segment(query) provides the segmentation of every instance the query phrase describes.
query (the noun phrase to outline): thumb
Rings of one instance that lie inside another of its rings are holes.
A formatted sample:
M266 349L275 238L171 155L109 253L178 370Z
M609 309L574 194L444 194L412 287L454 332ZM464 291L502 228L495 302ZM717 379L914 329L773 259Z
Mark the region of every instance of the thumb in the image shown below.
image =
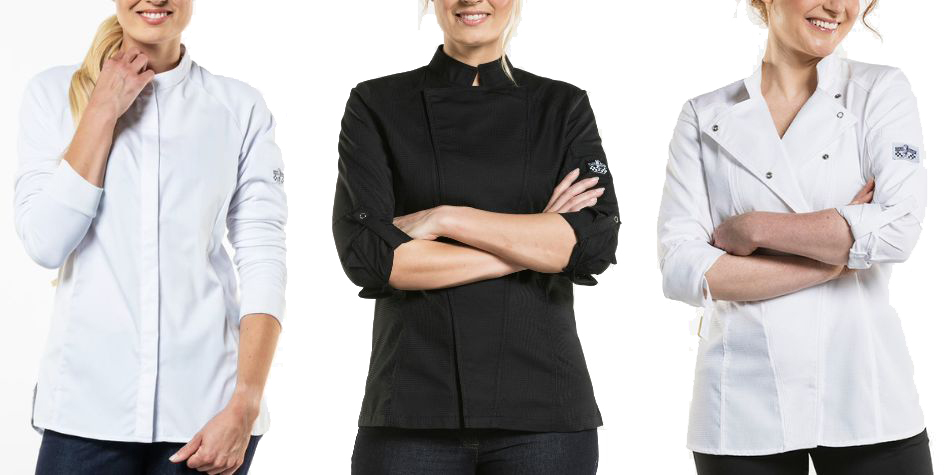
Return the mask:
M199 433L190 441L168 459L173 463L177 463L186 460L194 454L199 448L201 444L201 433Z

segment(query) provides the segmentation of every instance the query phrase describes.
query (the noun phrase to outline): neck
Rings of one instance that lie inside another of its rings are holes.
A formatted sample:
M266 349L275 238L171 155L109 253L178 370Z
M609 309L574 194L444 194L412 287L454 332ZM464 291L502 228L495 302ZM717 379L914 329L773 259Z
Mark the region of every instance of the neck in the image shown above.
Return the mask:
M148 56L148 69L153 71L158 74L174 69L180 62L182 56L180 38L176 38L167 42L154 44L148 44L139 42L126 35L123 37L123 43L122 50L125 51L133 47L138 49Z
M782 44L772 35L770 35L767 49L762 63L762 94L776 93L789 99L810 95L817 89L818 81L817 65L822 58L805 55Z
M501 57L503 53L502 44L500 40L491 43L471 46L467 45L463 45L445 38L443 50L449 56L461 62L474 67L497 60Z

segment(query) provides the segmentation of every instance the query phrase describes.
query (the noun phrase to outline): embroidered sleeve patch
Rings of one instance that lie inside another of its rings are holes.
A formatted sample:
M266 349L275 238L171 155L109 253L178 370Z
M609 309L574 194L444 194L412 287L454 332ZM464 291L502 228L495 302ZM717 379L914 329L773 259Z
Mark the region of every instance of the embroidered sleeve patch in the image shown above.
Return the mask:
M587 164L588 167L592 172L603 175L607 173L608 169L607 165L603 162L599 160L588 161Z
M284 175L283 171L279 168L274 170L273 171L273 179L275 183L280 184L284 184Z
M907 144L894 144L893 149L893 155L892 159L897 160L903 160L916 163L919 162L919 150L914 146Z

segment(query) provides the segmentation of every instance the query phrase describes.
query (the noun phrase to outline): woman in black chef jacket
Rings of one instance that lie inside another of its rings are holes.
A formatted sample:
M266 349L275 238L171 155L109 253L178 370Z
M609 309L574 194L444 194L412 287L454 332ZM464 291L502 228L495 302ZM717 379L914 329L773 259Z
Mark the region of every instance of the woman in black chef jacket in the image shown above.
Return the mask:
M598 458L596 429L602 423L575 326L572 285L596 285L594 277L614 262L620 221L611 175L585 91L513 68L504 53L520 17L521 0L434 0L433 5L445 40L426 67L361 83L351 93L341 125L339 175L334 206L333 233L345 274L362 289L360 297L376 299L372 355L352 462L353 474L411 473L416 474L509 473L558 475L595 474Z

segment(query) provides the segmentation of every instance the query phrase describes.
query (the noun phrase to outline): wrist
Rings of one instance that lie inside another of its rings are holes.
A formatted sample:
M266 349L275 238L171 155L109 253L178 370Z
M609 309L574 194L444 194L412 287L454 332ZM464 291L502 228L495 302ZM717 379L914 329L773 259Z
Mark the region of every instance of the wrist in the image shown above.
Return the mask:
M434 211L435 234L449 238L453 238L459 222L459 215L464 213L464 207L447 205L439 205Z
M110 105L99 103L91 99L82 115L82 121L87 121L92 122L94 126L101 127L111 125L113 129L119 118L119 114L116 113L116 108Z
M228 404L231 408L255 417L259 412L263 395L263 391L254 388L238 386L235 390Z
M769 227L767 224L767 214L760 212L749 212L747 215L745 233L748 240L757 248L769 247L770 238L769 233Z

